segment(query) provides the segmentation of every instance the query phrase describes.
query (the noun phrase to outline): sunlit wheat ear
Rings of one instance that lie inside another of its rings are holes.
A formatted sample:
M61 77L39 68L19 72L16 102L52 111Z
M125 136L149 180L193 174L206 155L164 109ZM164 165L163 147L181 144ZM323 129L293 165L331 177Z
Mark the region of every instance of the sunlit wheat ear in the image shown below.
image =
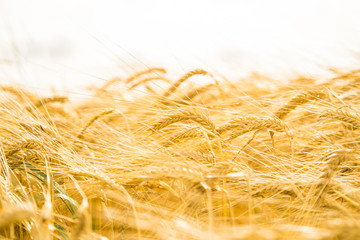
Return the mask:
M60 96L55 96L53 97L43 98L38 101L39 102L34 103L34 106L37 107L37 108L47 104L48 103L55 102L64 103L68 101L69 101L68 97Z
M23 140L9 147L9 149L5 151L5 156L8 157L12 156L13 155L19 151L23 149L32 149L39 150L43 149L43 145L37 141L33 139L25 139L27 140Z
M127 78L125 82L128 83L132 82L134 80L139 77L143 75L152 73L156 72L164 74L166 74L166 69L162 68L152 68L145 70L137 73L133 75L128 78Z
M167 147L177 143L184 139L191 138L200 138L208 136L207 132L197 127L195 127L177 135L172 138L166 143L162 146ZM211 137L216 135L210 132Z
M287 131L287 127L286 126L281 120L277 118L265 117L258 117L260 118L256 118L251 121L247 122L243 125L236 128L229 138L224 141L229 141L234 139L248 132L250 132L254 130L267 129L272 130L278 132L282 132Z
M15 87L11 86L0 86L0 90L11 94L20 98L20 99L34 101L38 98L33 94L22 89L19 89Z
M243 117L239 117L228 122L220 126L216 129L219 134L221 134L232 129L235 129L239 127L246 127L247 125L251 125L256 122L259 118L260 117L252 116L245 116Z
M326 164L322 171L322 173L319 178L319 182L316 186L315 191L315 203L319 203L321 200L332 178L341 164L346 161L353 160L354 156L354 151L352 150L334 149L336 150L330 149L324 156L322 159Z
M274 115L280 119L283 119L293 110L299 106L308 102L312 100L325 98L327 94L326 94L325 90L309 90L299 94L293 98L285 105L278 110Z
M195 122L199 124L206 129L214 133L216 133L215 126L213 122L207 116L202 113L198 111L192 110L180 110L176 113L167 115L167 116L163 118L157 123L153 125L150 129L150 130L154 132L160 130L165 127L174 123L186 120L190 120Z
M163 95L163 98L165 98L169 97L172 93L176 91L179 86L188 79L193 76L198 75L211 75L210 73L206 71L201 69L197 69L189 72L176 81Z
M202 94L203 93L209 90L215 86L215 84L207 84L209 85L205 85L191 91L187 93L182 97L181 96L181 100L186 101L190 101L195 97Z
M148 74L155 72L161 73L164 74L166 73L166 70L163 68L150 68L143 71L137 73L131 76L125 80L125 83L129 83L136 79L137 78L143 75ZM100 89L105 90L110 86L118 82L120 82L123 80L120 78L116 77L105 83Z
M104 116L108 115L115 112L115 109L108 109L104 111L99 114L96 115L88 121L89 122L85 125L77 136L76 138L78 139L82 138L86 130L97 120L101 117Z
M170 82L167 78L160 76L156 76L154 77L150 77L142 79L136 82L129 87L129 90L131 90L135 88L140 85L144 84L150 81L156 80L160 80L166 82Z
M78 240L82 239L81 236L88 234L90 230L90 220L88 212L88 206L89 206L88 202L86 198L84 198L80 207L78 210L78 221L76 226L72 233L71 240Z
M322 118L326 118L339 120L344 122L350 124L353 130L359 129L360 127L360 118L358 114L350 112L347 110L343 108L336 110L329 110L320 116Z

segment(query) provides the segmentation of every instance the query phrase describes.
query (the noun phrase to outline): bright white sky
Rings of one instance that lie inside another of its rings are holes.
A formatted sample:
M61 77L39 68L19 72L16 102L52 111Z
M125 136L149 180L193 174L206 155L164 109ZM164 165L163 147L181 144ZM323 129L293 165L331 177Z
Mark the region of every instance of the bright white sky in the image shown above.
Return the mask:
M141 70L148 66L166 67L179 74L185 71L200 67L217 71L228 77L239 77L255 71L275 77L286 77L296 73L309 74L322 74L327 67L353 68L359 65L360 39L360 1L354 0L304 0L300 1L284 0L145 0L105 0L101 1L89 0L0 0L0 82L18 82L39 90L51 87L62 90L76 92L80 87L95 83L102 84L105 80L114 76L132 73L134 69Z

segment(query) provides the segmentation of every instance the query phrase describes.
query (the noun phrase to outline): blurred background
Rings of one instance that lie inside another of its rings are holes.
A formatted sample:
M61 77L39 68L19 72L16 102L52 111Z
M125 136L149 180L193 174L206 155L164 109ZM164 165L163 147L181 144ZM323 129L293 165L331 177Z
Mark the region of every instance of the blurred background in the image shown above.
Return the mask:
M327 76L329 68L350 69L359 68L360 38L360 1L354 0L304 0L300 1L278 0L178 0L105 0L101 1L89 0L0 0L0 83L19 83L35 91L55 91L62 93L81 95L87 85L101 85L112 77L123 76L151 67L163 67L169 69L172 73L180 75L189 70L201 68L217 72L231 79L247 76L255 72L269 76L280 81L298 75L321 77Z

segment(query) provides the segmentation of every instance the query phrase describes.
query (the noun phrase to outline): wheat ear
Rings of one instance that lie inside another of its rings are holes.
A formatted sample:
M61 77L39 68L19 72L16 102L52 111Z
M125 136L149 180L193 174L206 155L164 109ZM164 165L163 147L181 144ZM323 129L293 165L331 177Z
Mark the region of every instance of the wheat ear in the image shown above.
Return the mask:
M337 149L335 150L331 149L326 153L322 160L326 162L326 165L322 171L322 173L320 177L319 176L320 182L316 185L315 189L315 203L318 203L321 199L332 178L339 166L340 165L345 161L350 159L353 153L352 151L347 150Z
M42 106L48 103L55 102L65 103L66 102L69 100L68 97L60 96L55 96L53 97L43 98L38 101L38 102L34 104L35 108L36 106L37 108Z
M0 86L0 90L7 92L21 98L21 99L25 99L27 98L31 101L33 101L37 98L34 95L24 90L16 88L12 86Z
M42 145L38 142L32 139L28 139L19 142L15 144L11 147L10 146L10 150L5 151L5 155L7 158L10 157L19 151L23 149L31 149L40 150L42 149Z
M153 80L160 80L165 82L169 82L169 80L167 78L159 76L154 76L156 77L150 77L139 80L141 81L136 82L129 87L129 90L131 90L140 85Z
M239 117L228 122L221 126L216 129L219 134L221 134L232 129L234 129L240 127L245 127L245 126L253 124L255 121L259 119L259 117L253 116L245 116L243 117Z
M209 131L216 133L215 126L213 122L205 115L200 112L196 111L184 110L179 110L179 112L174 114L170 114L168 115L152 126L150 130L154 132L159 130L171 124L181 121L187 120L191 120L199 124Z
M179 86L188 79L193 76L198 75L204 75L208 74L211 75L210 73L204 70L200 69L196 69L196 70L191 71L187 73L179 79L164 93L163 98L165 98L169 97L172 93L176 91Z
M153 72L157 72L165 74L166 72L167 71L163 68L149 68L149 69L136 73L125 80L126 83L130 83L131 82L137 78L143 75L148 74ZM112 79L104 84L101 88L101 90L105 90L110 86L118 82L122 81L122 79L118 77L116 77Z
M206 133L197 127L193 128L192 128L184 132L177 135L171 139L165 144L164 143L163 147L167 147L180 141L183 139L190 138L195 138L202 137L206 136Z
M286 126L280 119L276 118L264 117L260 117L262 118L257 118L250 122L246 123L240 127L237 128L230 136L226 141L229 141L234 139L246 133L254 130L269 129L274 131L281 132L286 131Z
M103 116L108 115L114 112L116 110L112 109L107 109L109 110L106 110L102 112L101 113L96 115L91 119L89 121L83 128L77 136L76 138L79 139L83 136L84 133L88 128L90 126L98 119Z
M353 130L359 129L360 127L360 119L358 115L342 109L338 109L340 110L330 110L325 113L319 117L334 119L342 121L351 125Z
M321 99L325 97L326 95L324 91L320 90L309 90L299 94L293 98L285 105L278 110L274 115L280 119L284 119L288 113L295 109L296 107L315 99Z
M207 91L216 85L214 84L207 84L209 85L205 85L191 91L181 98L184 100L190 100L199 95Z
M163 68L149 68L149 69L139 72L126 79L125 83L129 83L131 82L137 78L143 75L155 72L160 72L158 73L166 74L166 70Z

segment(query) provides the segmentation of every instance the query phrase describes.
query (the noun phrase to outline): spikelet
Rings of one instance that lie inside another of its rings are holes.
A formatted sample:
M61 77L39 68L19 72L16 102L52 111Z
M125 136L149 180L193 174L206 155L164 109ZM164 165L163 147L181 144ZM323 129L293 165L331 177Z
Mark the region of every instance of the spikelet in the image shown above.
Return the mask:
M188 79L193 76L198 75L203 75L210 74L210 73L206 71L201 69L197 69L189 72L182 77L178 80L164 93L163 98L165 98L169 97L172 93L176 91L179 86Z
M354 113L352 113L341 108L342 109L334 110L328 110L327 112L320 116L320 117L334 119L342 121L351 125L353 130L359 129L360 127L360 119L358 115Z
M285 105L278 110L274 115L280 119L284 119L288 113L295 109L296 107L306 103L312 100L318 99L322 99L326 96L325 91L321 90L309 90L299 94L293 98Z
M179 110L178 113L170 114L168 115L152 126L150 130L154 132L158 131L167 126L174 123L181 121L187 120L191 120L199 124L206 129L212 132L216 133L215 126L213 122L205 115L200 112L192 110Z

